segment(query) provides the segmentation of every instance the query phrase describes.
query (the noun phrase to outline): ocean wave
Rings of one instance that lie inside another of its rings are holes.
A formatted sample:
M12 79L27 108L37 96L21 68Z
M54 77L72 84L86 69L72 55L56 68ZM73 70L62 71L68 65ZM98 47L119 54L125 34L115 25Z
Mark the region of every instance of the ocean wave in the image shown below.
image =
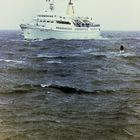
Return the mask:
M80 52L84 53L89 53L93 51L93 49L89 48L90 49L85 49Z
M47 54L39 54L38 53L37 58L65 58L65 56L59 55L55 54L57 55Z
M107 56L109 57L114 57L112 56L117 57L135 57L137 55L133 52L122 52L124 53L118 52L119 53L114 53L114 56L112 52L112 55Z
M52 55L48 54L39 54L38 53L37 58L58 58L63 56Z
M97 40L109 40L111 38L106 37L102 37L101 35L101 37L94 39Z
M40 86L43 88L50 88L54 89L59 90L64 93L79 94L98 94L105 93L106 92L107 93L111 93L115 91L111 90L98 90L88 91L84 89L80 89L75 87L67 86L58 85L52 84L41 84Z
M38 53L37 58L57 58L62 59L70 57L82 56L81 55L80 53L73 53L71 54L65 54L59 55L55 54L57 55L49 54L39 54Z
M10 62L15 63L21 64L25 62L24 61L18 60L14 60L4 59L0 59L0 61L10 63Z
M45 63L50 64L62 64L64 62L60 61L48 61Z
M96 52L90 53L91 55L98 56L103 56L108 58L115 57L132 57L137 55L133 52L129 53L131 52L124 52L122 53L118 51L119 52Z
M10 88L8 88L2 91L1 92L0 94L24 94L29 93L38 89L42 87L40 85L28 84L22 84L20 85L16 85Z
M25 94L30 93L34 91L38 91L39 90L40 92L41 88L43 90L51 91L52 90L57 93L59 91L63 92L61 93L72 94L102 94L107 93L107 94L116 92L113 90L91 90L81 89L77 87L68 86L62 85L58 85L49 83L47 84L23 84L17 85L12 88L8 90L8 88L4 93L4 91L0 93L1 94Z
M36 91L42 91L40 90L46 91L44 90L48 91L52 91L57 93L59 90L59 93L73 94L94 94L92 95L99 94L115 94L113 93L118 94L116 93L120 94L120 92L127 93L139 93L139 88L135 89L137 88L128 88L114 89L110 89L94 90L89 90L85 89L72 86L60 85L48 83L49 84L23 84L14 86L13 88L8 91L6 89L6 92L1 92L0 94L25 94L30 93ZM138 82L139 84L139 81Z

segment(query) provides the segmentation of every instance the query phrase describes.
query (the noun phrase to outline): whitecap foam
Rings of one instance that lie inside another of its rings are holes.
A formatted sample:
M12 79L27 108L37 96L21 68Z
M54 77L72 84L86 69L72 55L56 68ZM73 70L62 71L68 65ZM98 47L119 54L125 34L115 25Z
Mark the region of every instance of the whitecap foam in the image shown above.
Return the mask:
M40 86L43 88L49 87L51 84L41 84Z
M12 62L13 63L18 63L19 64L24 63L24 61L16 60L3 59L0 59L0 61L7 62L8 63Z
M37 57L40 58L53 58L57 56L45 54L38 54Z
M136 56L136 54L132 52L132 53L127 52L123 51L125 52L111 52L107 54L107 57L123 57Z
M123 52L94 52L89 54L92 54L90 55L99 56L105 56L109 58L116 57L121 57L119 56L127 57L132 56L136 56L136 54L135 53Z
M93 49L89 48L91 49L87 49L81 51L84 53L89 53L93 51Z
M125 53L120 53L120 56L128 57L131 56L136 56L136 54L134 53L127 53L123 52Z
M42 88L48 87L48 85L42 84L41 85Z
M93 53L88 53L95 56L106 56L108 54L105 52L91 52Z
M108 38L100 36L101 37L99 37L94 40L109 40L111 38Z
M48 61L45 63L52 64L61 64L63 62L59 61Z

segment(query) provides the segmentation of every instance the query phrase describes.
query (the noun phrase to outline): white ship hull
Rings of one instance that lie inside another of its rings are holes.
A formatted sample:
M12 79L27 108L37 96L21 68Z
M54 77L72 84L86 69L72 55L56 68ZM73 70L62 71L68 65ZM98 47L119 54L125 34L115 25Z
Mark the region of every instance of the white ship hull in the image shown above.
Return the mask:
M100 32L99 28L97 28L90 30L92 29L88 30L90 29L84 30L75 30L77 29L71 30L67 30L61 31L63 30L49 29L45 28L37 27L30 25L25 25L24 24L20 25L20 26L23 32L24 38L28 40L41 40L53 38L56 39L64 39L68 40L73 39L98 39L102 36L100 36Z

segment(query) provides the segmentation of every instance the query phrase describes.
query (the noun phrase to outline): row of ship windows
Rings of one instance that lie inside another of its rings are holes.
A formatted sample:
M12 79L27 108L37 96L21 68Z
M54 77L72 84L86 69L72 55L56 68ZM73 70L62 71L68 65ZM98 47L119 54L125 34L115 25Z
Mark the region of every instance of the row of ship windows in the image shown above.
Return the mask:
M38 15L38 17L58 17L56 15L52 16L54 15ZM65 17L59 16L59 18L61 18L65 19Z
M38 17L57 17L65 19L65 17L53 15L38 15ZM92 21L92 18L86 17L86 19L91 19ZM78 18L80 18L79 16Z
M56 29L63 29L68 30L72 30L72 28L68 28L60 27L56 27ZM75 30L87 30L89 29L85 29L81 28L82 29L78 28L75 28ZM92 29L90 30L94 30L96 29ZM99 30L100 30L100 29L99 28Z
M54 23L54 21L51 21L41 20L38 22L45 22L50 23Z
M75 30L89 30L86 28L75 28Z
M38 17L56 17L56 14L55 16L49 15L38 15Z
M75 26L80 27L100 27L100 25L99 24L95 25L85 24L75 24ZM68 21L56 21L56 23L61 24L71 25L72 24ZM49 21L43 20L39 20L39 22L42 22L47 23L45 22L50 23L54 23L54 21ZM83 30L85 30L84 28ZM77 28L77 30L78 30L78 29Z
M56 21L56 23L61 24L65 24L70 25L71 23L67 21ZM38 22L45 22L50 23L54 23L54 21L51 21L41 20Z
M86 28L75 28L75 30L89 30ZM96 30L98 28L90 28L90 30ZM99 30L100 30L100 29L99 28Z
M68 28L60 27L56 27L56 29L61 29L68 30L72 30L72 28Z

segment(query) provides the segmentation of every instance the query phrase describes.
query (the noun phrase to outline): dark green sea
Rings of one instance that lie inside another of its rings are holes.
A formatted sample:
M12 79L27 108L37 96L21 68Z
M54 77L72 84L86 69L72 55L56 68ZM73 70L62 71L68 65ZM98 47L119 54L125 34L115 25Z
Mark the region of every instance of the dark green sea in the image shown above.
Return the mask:
M23 40L22 33L19 31L0 31L0 140L140 140L140 32L111 32L107 31L102 33L103 39L97 40L57 40L53 39L41 41L31 42ZM125 50L124 54L119 52L120 45L124 45Z

